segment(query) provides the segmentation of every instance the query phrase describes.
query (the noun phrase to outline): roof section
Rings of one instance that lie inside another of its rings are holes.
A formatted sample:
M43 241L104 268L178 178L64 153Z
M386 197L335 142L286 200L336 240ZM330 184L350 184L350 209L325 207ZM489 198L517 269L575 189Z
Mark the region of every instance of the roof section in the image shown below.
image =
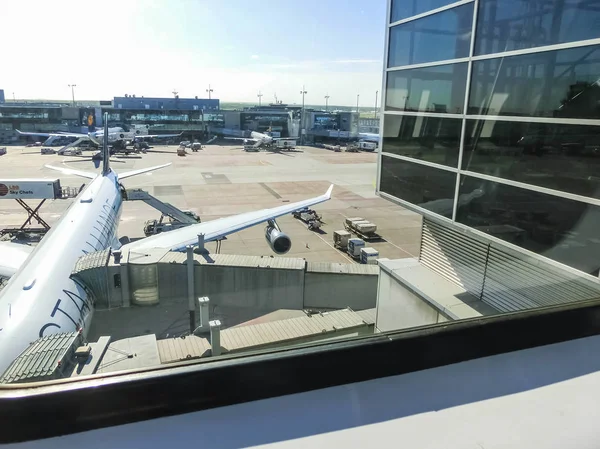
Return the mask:
M0 378L0 383L17 383L26 382L45 381L64 377L64 373L72 371L74 360L74 350L83 343L83 336L77 332L50 335L37 340L30 345L11 365L4 374Z

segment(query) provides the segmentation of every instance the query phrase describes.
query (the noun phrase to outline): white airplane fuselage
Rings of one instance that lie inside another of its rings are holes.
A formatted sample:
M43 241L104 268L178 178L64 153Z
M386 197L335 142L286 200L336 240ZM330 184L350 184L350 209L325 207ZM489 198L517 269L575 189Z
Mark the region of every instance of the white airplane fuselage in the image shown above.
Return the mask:
M104 176L99 175L82 191L59 220L46 235L0 293L0 374L4 372L12 362L31 342L46 335L81 330L85 335L92 317L94 300L85 288L73 280L70 276L78 258L87 253L105 249L118 244L117 228L121 211L122 197L117 175L111 171Z
M119 127L114 128L109 128L108 137L109 142L113 143L120 140L132 140L138 136L142 136L147 133L147 129L145 133L140 130L141 129L137 129L130 131L125 131ZM104 132L103 130L101 131L96 131L88 133L89 138L95 143L100 146L102 143Z
M253 139L257 142L260 142L260 145L264 145L273 143L273 138L270 136L265 134L252 131L250 135L251 139Z

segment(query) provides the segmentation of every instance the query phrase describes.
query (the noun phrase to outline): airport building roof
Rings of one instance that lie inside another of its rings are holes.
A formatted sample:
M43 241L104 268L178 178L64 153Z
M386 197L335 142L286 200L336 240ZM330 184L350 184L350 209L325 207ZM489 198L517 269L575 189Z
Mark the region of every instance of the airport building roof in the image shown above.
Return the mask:
M0 378L0 383L15 383L45 381L65 377L64 373L72 371L75 350L83 343L83 336L78 332L70 332L50 335L37 340L30 345L11 365Z

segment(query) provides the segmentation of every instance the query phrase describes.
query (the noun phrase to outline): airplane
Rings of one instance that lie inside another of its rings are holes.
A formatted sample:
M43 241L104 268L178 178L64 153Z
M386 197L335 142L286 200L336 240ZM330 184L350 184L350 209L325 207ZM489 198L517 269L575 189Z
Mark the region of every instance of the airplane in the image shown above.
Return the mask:
M70 133L66 132L48 133L28 132L16 131L19 135L26 136L41 136L49 139L56 138L75 138L75 140L58 150L58 155L63 154L70 148L77 146L82 142L89 141L101 147L103 138L105 131L108 135L108 143L113 146L113 152L120 150L125 151L128 144L133 143L134 139L139 138L168 138L180 136L182 134L156 134L152 135L148 134L148 126L138 126L134 125L130 128L125 126L111 127L96 131L91 131L86 134L82 133Z
M371 142L373 142L379 144L380 139L380 135L379 134L371 133L359 133L358 137L360 141Z
M102 170L100 174L63 167L45 166L65 174L78 176L92 180L75 198L73 203L35 248L10 242L3 242L0 246L0 275L11 278L0 292L0 375L5 372L14 360L36 339L53 334L80 330L85 337L93 316L94 299L88 287L69 277L78 258L87 253L111 248L116 249L166 248L172 250L184 250L187 245L198 245L198 234L204 234L206 242L219 240L227 235L267 221L265 237L272 250L278 254L285 254L291 248L291 239L277 226L276 218L330 199L333 185L324 194L314 198L272 208L250 212L193 225L143 239L121 246L117 237L117 229L125 190L121 181L133 176L167 167L170 163L116 174L110 166L108 126L106 124L103 136L103 156Z
M288 138L275 138L267 134L251 131L249 137L225 137L225 139L232 140L243 140L244 148L248 150L263 148L270 150L273 149L274 143L279 140L295 140Z

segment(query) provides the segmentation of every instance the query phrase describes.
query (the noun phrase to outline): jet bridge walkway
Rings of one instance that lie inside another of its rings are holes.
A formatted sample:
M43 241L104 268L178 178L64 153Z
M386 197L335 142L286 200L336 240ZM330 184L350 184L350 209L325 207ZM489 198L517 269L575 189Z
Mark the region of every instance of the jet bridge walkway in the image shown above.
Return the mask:
M175 220L185 224L197 224L197 221L192 217L186 214L182 211L169 203L163 202L151 195L147 191L140 189L127 189L125 198L129 201L143 201L150 206L159 211L163 214L170 217Z

